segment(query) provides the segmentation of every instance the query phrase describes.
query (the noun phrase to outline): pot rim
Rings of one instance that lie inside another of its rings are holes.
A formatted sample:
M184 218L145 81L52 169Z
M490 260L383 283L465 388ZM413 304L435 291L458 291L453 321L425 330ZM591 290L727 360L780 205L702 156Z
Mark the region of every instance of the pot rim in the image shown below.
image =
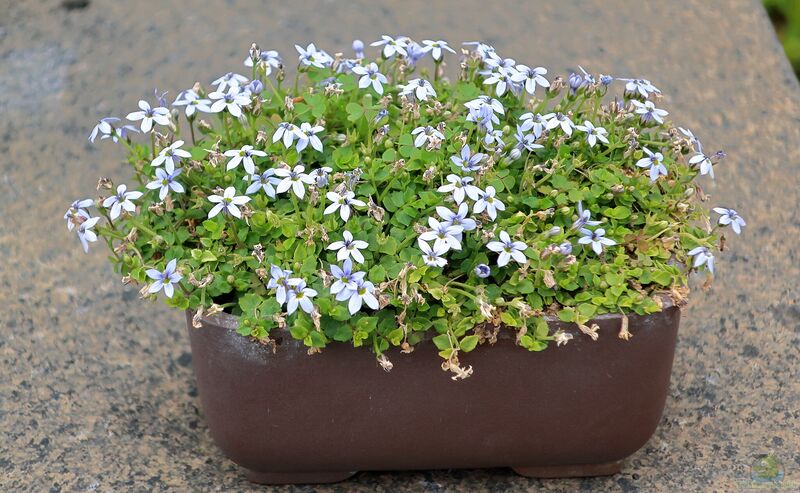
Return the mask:
M210 316L205 316L200 317L200 322L203 323L207 322L214 325L227 329L235 331L238 327L238 316L233 315L225 312L221 312ZM681 308L674 303L671 297L664 294L656 294L655 297L658 297L662 303L662 311L652 313L654 314L640 315L633 313L624 314L629 317L644 317L657 314L671 308ZM622 320L622 314L618 313L606 313L594 317L588 322L599 321ZM558 323L577 328L575 323L561 321L557 316L547 315L543 315L544 320L549 323ZM189 309L188 312L194 314L194 310Z

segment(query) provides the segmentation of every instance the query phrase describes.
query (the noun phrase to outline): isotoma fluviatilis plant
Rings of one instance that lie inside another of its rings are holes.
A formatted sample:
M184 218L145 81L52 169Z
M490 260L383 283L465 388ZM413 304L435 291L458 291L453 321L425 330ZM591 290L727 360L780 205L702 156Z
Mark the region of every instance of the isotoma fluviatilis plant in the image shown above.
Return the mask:
M499 330L515 330L517 345L536 352L552 341L567 343L572 335L562 331L549 332L546 315L577 324L589 338L599 337L591 318L609 312L623 315L619 338L628 339L626 313L648 314L660 310L663 295L685 303L690 272L703 268L713 276L715 255L725 242L720 228L730 226L737 235L746 224L735 210L718 207L713 227L698 178L712 175L724 152L707 153L691 131L671 125L659 104L661 93L650 81L580 73L549 79L545 68L518 64L484 43L464 43L456 81L446 79L443 59L456 53L446 42L382 36L376 61L365 58L363 42L353 42L355 58L333 57L313 45L296 46L300 59L293 82L288 84L279 54L252 46L245 61L250 77L231 72L213 81L208 89L198 83L178 95L170 110L164 93L127 115L128 125L117 118L100 119L90 136L123 144L137 185L129 188L101 178L97 188L110 196L74 201L64 217L85 248L102 236L112 253L111 260L125 283L140 283L142 297L153 298L162 291L169 306L197 311L194 321L223 310L239 316L239 333L267 343L286 331L316 353L334 340L372 348L383 368L392 368L385 352L393 345L408 353L429 334L455 379L473 371L459 362L459 354L496 339ZM421 66L431 57L432 71Z

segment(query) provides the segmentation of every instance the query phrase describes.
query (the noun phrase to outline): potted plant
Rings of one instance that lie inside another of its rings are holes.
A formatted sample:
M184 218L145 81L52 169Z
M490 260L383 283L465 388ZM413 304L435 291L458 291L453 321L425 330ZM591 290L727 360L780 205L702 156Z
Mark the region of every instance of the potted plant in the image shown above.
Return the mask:
M723 250L725 227L738 234L746 224L734 209L714 208L713 222L699 181L711 178L723 152L707 153L691 131L672 125L651 82L581 72L549 79L547 70L502 58L486 43L464 43L455 79L446 78L444 60L457 54L445 41L384 37L375 43L377 60L366 59L362 42L353 42L354 58L296 45L300 60L293 80L287 82L282 58L253 44L245 61L247 75L231 73L179 93L170 110L165 93L121 119L104 117L93 130L89 140L108 139L125 147L135 186L117 185L103 177L98 184L101 198L74 201L64 217L85 248L102 237L111 251L110 261L124 282L141 286L141 296L185 310L201 398L210 431L225 453L248 470L250 480L269 483L336 481L359 470L511 466L522 474L541 477L611 474L650 438L661 416L667 392L681 306L687 301L689 274L700 269L713 276L715 252Z

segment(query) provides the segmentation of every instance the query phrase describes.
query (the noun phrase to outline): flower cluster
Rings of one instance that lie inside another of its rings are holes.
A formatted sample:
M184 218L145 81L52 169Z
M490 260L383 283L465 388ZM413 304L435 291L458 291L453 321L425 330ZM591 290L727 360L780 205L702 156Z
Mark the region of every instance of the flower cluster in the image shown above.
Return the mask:
M242 69L181 91L171 103L157 90L153 100L141 100L125 119L102 117L90 133L89 141L106 140L125 146L138 186L100 181L103 197L73 201L63 218L85 250L101 236L111 249L114 263L126 282L142 284L141 296L155 298L162 290L170 306L207 312L222 309L240 317L241 334L264 341L284 330L316 351L337 340L370 347L381 359L392 345L408 352L430 332L447 368L460 378L470 375L458 358L484 340L487 327L516 330L518 344L529 350L543 350L550 341L568 339L547 329L546 315L582 325L602 313L649 313L660 310L660 295L684 303L692 270L715 271L715 256L728 229L739 235L747 224L735 209L715 206L716 220L712 223L699 179L712 179L724 152L708 153L690 130L673 126L662 106L661 91L646 79L594 75L582 68L562 79L543 67L502 57L487 43L466 43L461 56L445 41L385 35L370 44L376 57L368 59L364 42L353 42L353 56L331 55L314 44L295 46L297 71L290 84L279 52L250 47ZM445 77L447 62L461 67L457 80Z

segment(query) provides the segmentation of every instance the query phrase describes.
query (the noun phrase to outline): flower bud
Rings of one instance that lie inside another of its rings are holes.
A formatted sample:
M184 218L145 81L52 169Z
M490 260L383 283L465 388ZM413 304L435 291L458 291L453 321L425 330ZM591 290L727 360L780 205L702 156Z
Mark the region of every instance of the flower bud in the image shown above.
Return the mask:
M364 58L364 44L361 40L357 39L355 40L354 40L352 44L352 48L354 51L357 59L361 59Z
M549 237L555 236L561 234L562 230L561 227L557 226L553 226L546 232L546 236Z

